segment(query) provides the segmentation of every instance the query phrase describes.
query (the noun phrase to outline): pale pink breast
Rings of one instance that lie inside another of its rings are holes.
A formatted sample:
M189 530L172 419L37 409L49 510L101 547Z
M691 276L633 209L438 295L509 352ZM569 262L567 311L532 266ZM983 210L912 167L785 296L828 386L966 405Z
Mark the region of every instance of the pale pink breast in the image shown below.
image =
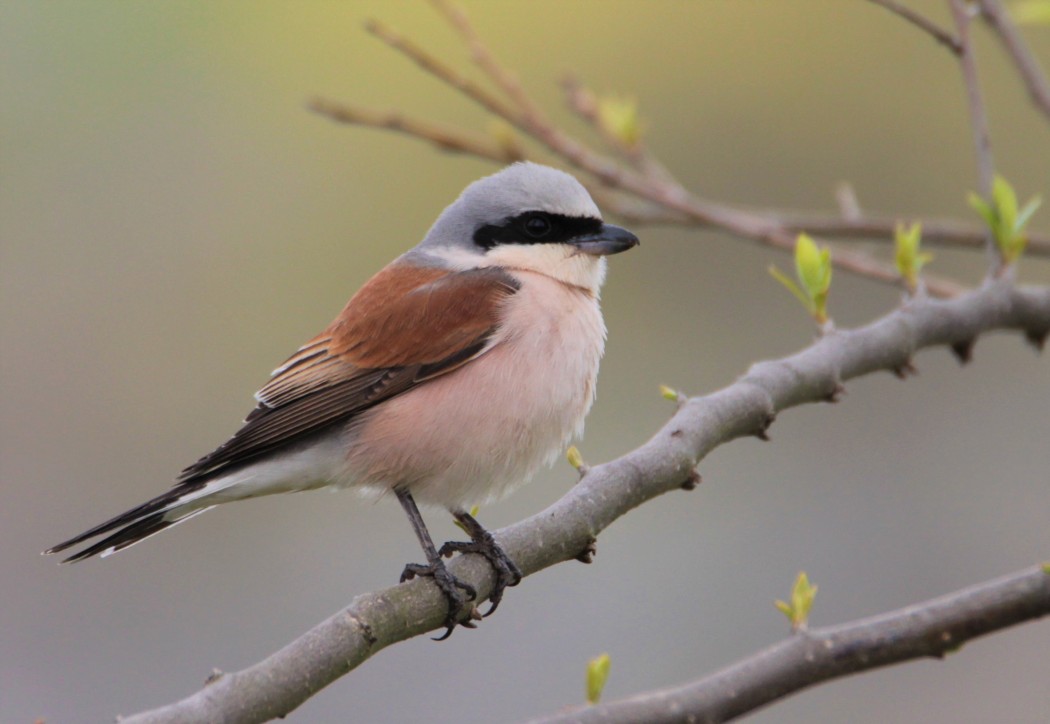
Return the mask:
M501 333L489 351L463 367L379 406L352 426L348 462L351 484L377 489L406 485L419 501L454 507L492 501L529 479L542 465L549 464L580 431L593 401L599 362L604 348L605 329L596 297L536 273L515 272L522 282L522 289L507 301Z

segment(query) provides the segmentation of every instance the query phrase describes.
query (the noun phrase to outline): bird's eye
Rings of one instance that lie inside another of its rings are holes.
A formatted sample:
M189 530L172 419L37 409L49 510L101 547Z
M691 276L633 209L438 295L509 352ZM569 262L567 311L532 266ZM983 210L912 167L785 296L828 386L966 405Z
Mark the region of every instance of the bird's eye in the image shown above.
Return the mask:
M528 236L534 239L541 239L547 236L552 230L552 225L549 219L541 215L532 215L525 219L523 223L523 229Z

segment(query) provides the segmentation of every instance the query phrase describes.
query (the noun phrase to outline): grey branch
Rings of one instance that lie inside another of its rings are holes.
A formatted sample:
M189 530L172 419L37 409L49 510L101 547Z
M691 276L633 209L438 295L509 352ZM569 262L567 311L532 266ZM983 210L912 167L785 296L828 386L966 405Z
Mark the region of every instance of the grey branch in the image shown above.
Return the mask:
M582 555L605 528L634 508L659 495L682 488L695 480L695 466L713 449L736 438L762 435L778 412L801 404L834 400L845 381L875 372L907 370L916 351L933 346L969 346L981 335L993 330L1018 330L1039 347L1050 332L1050 287L1014 287L1007 278L998 278L973 291L946 301L922 296L908 300L902 307L861 328L830 332L799 353L783 359L755 364L738 381L713 394L684 400L670 420L644 445L611 462L591 467L574 488L545 511L495 533L498 540L526 575ZM265 659L241 671L212 677L204 688L180 702L121 720L128 724L201 721L260 722L286 715L320 690L389 645L440 628L445 615L445 601L431 581L417 580L355 598L350 605ZM489 594L493 581L489 565L476 555L457 557L448 565L454 574L475 585L481 598Z
M820 682L913 659L928 657L942 658L974 638L1050 614L1050 571L1034 568L895 611L854 622L797 633L790 638L703 679L682 686L647 692L615 702L569 710L535 721L531 724L607 724L727 721Z

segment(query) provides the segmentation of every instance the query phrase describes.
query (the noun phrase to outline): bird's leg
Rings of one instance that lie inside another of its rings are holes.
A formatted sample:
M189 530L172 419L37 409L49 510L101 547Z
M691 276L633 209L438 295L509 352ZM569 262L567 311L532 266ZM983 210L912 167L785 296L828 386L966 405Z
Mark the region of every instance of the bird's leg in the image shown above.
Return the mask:
M415 502L409 492L397 489L396 494L409 519L429 562L425 565L412 563L407 564L401 576L402 583L417 576L432 578L444 595L448 603L448 613L445 623L447 629L445 634L435 640L443 640L449 637L458 624L471 629L476 626L470 619L477 616L476 610L472 610L471 615L464 621L460 622L457 618L464 607L478 596L474 587L452 575L447 569L433 542Z
M490 616L499 605L506 587L518 585L522 578L522 572L496 542L492 535L465 510L459 509L451 511L453 515L471 537L471 542L446 542L438 552L443 556L449 557L455 553L476 553L485 557L493 567L495 575L495 582L490 598L490 609L482 615Z

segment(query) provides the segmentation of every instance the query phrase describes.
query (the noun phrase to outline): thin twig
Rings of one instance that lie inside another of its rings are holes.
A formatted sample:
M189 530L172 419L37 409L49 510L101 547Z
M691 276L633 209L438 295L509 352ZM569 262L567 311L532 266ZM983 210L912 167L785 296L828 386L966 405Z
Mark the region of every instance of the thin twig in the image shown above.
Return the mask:
M479 39L463 13L442 0L434 0L469 44L475 60L491 78L519 107L510 107L404 37L373 21L367 26L369 30L422 67L546 146L550 151L570 164L592 175L604 184L621 189L682 214L699 223L717 226L737 235L781 249L794 249L794 236L752 215L701 199L691 194L676 182L654 179L620 165L608 157L597 153L552 124L521 87L516 78L500 64ZM833 251L832 262L838 268L884 282L897 283L899 277L894 267L862 252L851 250ZM928 277L927 288L932 295L944 297L953 296L965 287L957 283Z
M423 69L462 93L495 115L503 118L514 125L521 126L524 120L517 110L445 63L393 29L375 20L370 20L365 23L365 29L370 33L413 61Z
M965 0L949 0L960 44L962 49L959 55L960 65L967 94L969 115L978 174L978 187L981 195L990 198L994 173L994 167L987 116L981 93L973 47L970 32L973 15Z
M979 0L982 16L993 30L1002 43L1017 69L1034 103L1040 111L1050 120L1050 82L1035 56L1031 51L1009 14L998 0Z
M869 1L886 9L916 26L931 36L938 42L950 49L955 55L961 55L963 49L960 40L926 17L894 0L869 0Z
M472 59L481 69L511 100L517 106L525 125L534 127L553 126L542 109L527 93L517 76L498 61L476 33L463 10L448 0L431 0L435 7L461 36L470 51Z
M720 227L742 236L760 241L766 245L788 251L794 250L795 234L756 216L694 198L687 194L683 196L658 184L648 187L632 178L629 182L609 184L614 187L621 187L682 215L694 222ZM390 116L377 112L372 115L357 109L321 100L311 102L311 108L334 120L397 130L428 140L446 150L452 149L475 153L484 158L503 160L503 154L493 146L483 145L474 139L456 135L444 129L436 136L415 132L422 128L421 122L411 121L397 114ZM868 278L891 284L899 283L899 275L894 267L865 253L833 245L832 263L837 267ZM926 277L928 291L935 296L946 297L954 296L967 288L957 282L933 276Z
M639 721L654 724L689 721L723 723L816 684L860 672L920 658L943 658L973 639L1050 614L1050 574L1039 566L1015 574L973 586L950 594L873 617L835 626L807 630L707 677L685 685L646 692L617 701L563 710L550 716L532 720L531 724L628 724Z
M536 159L515 139L498 139L416 119L399 112L374 109L341 103L316 97L307 104L309 109L336 122L395 131L430 143L444 151L464 153L499 163L509 163L517 160ZM832 215L760 209L736 209L737 213L751 214L756 222L776 227L791 235L802 232L831 237L880 240L891 240L900 216L865 216L854 220ZM589 189L602 208L627 221L646 224L709 225L683 213L645 199L613 193L605 186L589 184ZM923 240L924 244L977 249L986 243L987 229L978 226L948 219L916 219L923 222ZM1031 234L1026 252L1028 257L1050 257L1050 235ZM713 206L729 207L719 202L706 201Z
M988 228L949 219L923 218L909 216L865 216L855 219L848 219L816 213L794 212L766 212L758 209L756 212L774 221L790 231L802 231L834 237L865 239L892 239L896 224L901 221L922 221L922 244L971 249L979 249L986 244ZM1026 252L1026 256L1050 257L1050 234L1032 234Z
M468 154L500 163L512 163L526 158L524 149L511 140L504 142L477 134L470 134L461 130L416 119L395 111L382 111L356 106L334 103L321 98L315 98L308 103L309 109L336 122L390 130L427 140L442 150Z

